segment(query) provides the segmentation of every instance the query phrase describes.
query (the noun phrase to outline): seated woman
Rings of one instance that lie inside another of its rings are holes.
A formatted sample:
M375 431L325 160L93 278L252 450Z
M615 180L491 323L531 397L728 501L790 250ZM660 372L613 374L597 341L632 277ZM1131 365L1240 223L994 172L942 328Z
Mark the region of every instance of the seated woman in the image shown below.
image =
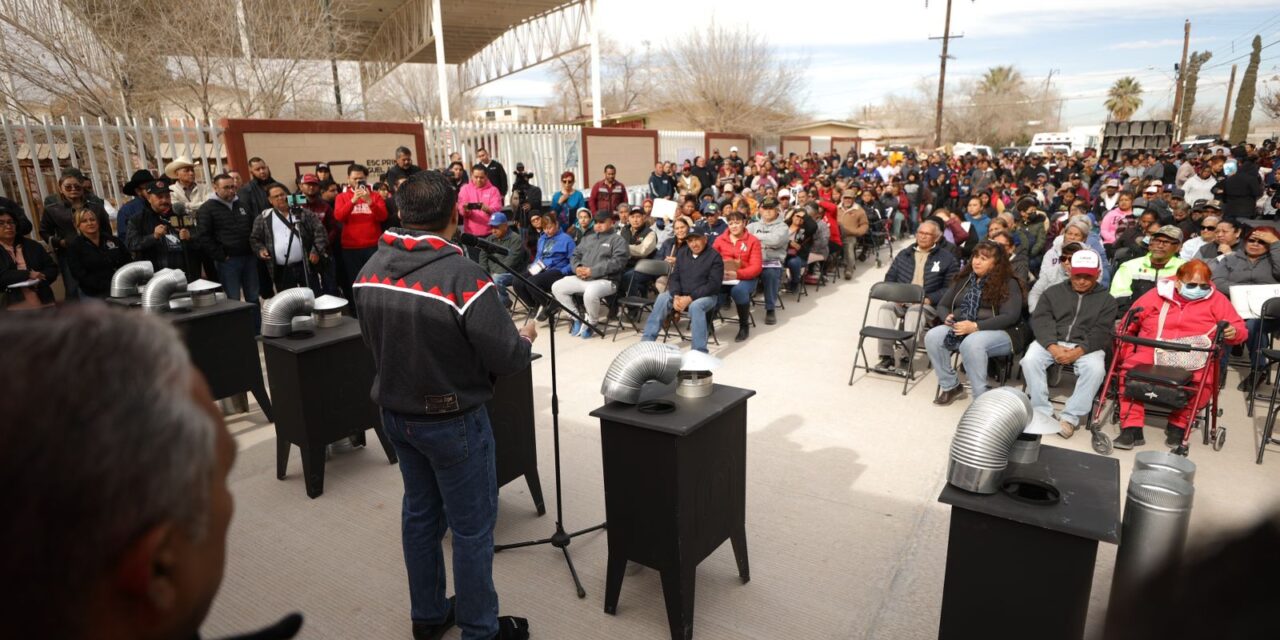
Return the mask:
M39 243L28 238L17 235L17 220L13 212L0 209L0 308L8 310L35 309L52 306L54 302L54 293L49 285L58 278L59 270L57 265Z
M986 239L977 245L969 262L960 272L937 306L937 315L945 320L925 335L926 350L939 379L940 393L933 403L947 406L963 392L955 370L951 365L951 353L958 352L965 366L975 399L986 391L989 357L1011 355L1015 349L1009 332L1021 319L1023 300L1021 285L1014 276L1007 255L1001 246Z
M673 234L663 241L654 259L662 259L674 268L677 252L685 246L689 231L695 226L692 219L683 215L675 218L672 225ZM655 289L660 293L665 291L669 276L660 276L655 283Z
M1228 321L1224 334L1226 344L1233 345L1244 342L1248 334L1244 323L1227 297L1213 287L1211 268L1200 260L1193 260L1180 266L1173 277L1158 281L1155 287L1135 300L1133 308L1141 309L1125 329L1131 334L1142 338L1171 341L1194 336L1205 336L1211 339L1219 321ZM1145 444L1142 430L1145 422L1145 407L1140 403L1132 401L1120 393L1121 434L1114 442L1115 448L1128 449ZM1171 412L1166 429L1166 446L1177 446L1182 440L1184 431L1196 414L1207 402L1214 382L1210 381L1193 403ZM1145 346L1125 345L1118 354L1123 380L1135 366L1155 364L1154 349ZM1206 362L1193 371L1190 384L1197 386L1210 368Z
M1280 240L1274 228L1263 226L1251 230L1245 243L1243 252L1238 251L1227 254L1210 263L1213 274L1213 283L1217 290L1229 298L1231 287L1237 285L1263 285L1280 283ZM1248 334L1253 337L1247 344L1254 368L1260 372L1256 375L1251 372L1238 386L1239 390L1252 392L1265 378L1265 360L1261 348L1271 346L1267 336L1280 326L1275 321L1265 321L1261 318L1252 318L1245 321Z
M107 229L105 234L100 228L97 216L87 209L82 209L76 213L75 220L78 235L70 242L66 256L72 276L79 284L81 297L104 298L110 294L111 279L116 270L125 265L129 259L127 251Z

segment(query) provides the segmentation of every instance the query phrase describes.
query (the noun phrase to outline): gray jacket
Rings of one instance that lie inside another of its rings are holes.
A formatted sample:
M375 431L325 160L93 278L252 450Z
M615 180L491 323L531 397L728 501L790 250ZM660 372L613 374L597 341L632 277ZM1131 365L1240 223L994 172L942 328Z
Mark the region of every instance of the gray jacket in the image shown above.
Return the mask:
M1256 260L1251 260L1241 251L1236 251L1209 262L1213 275L1213 283L1219 291L1228 296L1232 285L1274 284L1280 282L1280 242L1274 242L1270 246L1267 254Z
M301 209L301 216L295 224L298 235L303 244L304 254L314 253L321 256L326 255L327 235L322 223L314 213L305 209ZM275 255L274 228L272 219L275 209L271 208L264 211L255 218L250 236L250 244L256 256L264 249L268 251L274 264Z
M786 259L789 240L789 228L780 216L770 224L762 220L748 224L748 231L757 237L761 244L763 261L777 260L782 261Z
M580 266L588 267L591 271L590 280L605 279L615 280L621 277L629 258L629 243L616 231L605 234L592 234L585 236L577 246L571 258L571 266L575 269Z

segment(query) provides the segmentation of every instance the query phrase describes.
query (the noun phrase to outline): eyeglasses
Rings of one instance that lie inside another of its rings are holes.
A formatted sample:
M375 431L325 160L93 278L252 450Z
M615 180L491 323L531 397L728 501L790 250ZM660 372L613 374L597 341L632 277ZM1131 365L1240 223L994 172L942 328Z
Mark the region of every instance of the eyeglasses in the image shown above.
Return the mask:
M0 220L0 227L16 227L16 222L9 220Z
M1184 282L1183 285L1187 288L1192 290L1199 289L1207 290L1212 287L1211 283L1198 283Z
M1266 243L1262 240L1258 238L1250 238L1245 242L1249 244L1254 244L1265 245Z
M572 179L564 179L563 178L562 183L566 184L570 184L574 182L574 180Z
M1158 243L1163 244L1167 244L1171 245L1176 243L1175 241L1169 238L1161 237L1153 237L1150 241L1150 245L1154 245Z

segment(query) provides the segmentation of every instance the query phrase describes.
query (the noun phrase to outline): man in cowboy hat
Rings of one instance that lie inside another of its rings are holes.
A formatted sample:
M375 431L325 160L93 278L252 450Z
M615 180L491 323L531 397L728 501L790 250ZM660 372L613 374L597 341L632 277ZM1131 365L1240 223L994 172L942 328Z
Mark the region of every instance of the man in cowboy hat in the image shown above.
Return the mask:
M212 196L212 192L207 185L201 185L195 180L194 163L187 156L180 156L165 166L164 172L166 177L172 182L171 187L173 207L181 215L194 215L201 205Z
M127 231L130 219L142 213L147 204L146 198L141 194L137 192L138 188L155 180L155 176L148 169L139 169L133 173L129 180L121 186L121 192L133 198L120 207L117 216L117 236L120 242L127 247Z
M170 182L171 199L173 211L181 218L184 226L197 226L197 213L201 206L212 197L213 193L209 186L200 184L195 180L194 164L188 156L179 156L165 166L164 175ZM218 267L214 260L196 245L189 245L189 257L211 280L219 273Z

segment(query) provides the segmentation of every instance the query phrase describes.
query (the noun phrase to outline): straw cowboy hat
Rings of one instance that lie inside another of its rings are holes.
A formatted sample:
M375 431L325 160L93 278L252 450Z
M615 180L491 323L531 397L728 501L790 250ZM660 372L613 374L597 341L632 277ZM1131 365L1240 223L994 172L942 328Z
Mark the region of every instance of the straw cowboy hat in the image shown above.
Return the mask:
M176 170L184 168L189 168L195 166L189 157L185 156L179 156L165 166L164 171L165 176L171 179L177 179Z

